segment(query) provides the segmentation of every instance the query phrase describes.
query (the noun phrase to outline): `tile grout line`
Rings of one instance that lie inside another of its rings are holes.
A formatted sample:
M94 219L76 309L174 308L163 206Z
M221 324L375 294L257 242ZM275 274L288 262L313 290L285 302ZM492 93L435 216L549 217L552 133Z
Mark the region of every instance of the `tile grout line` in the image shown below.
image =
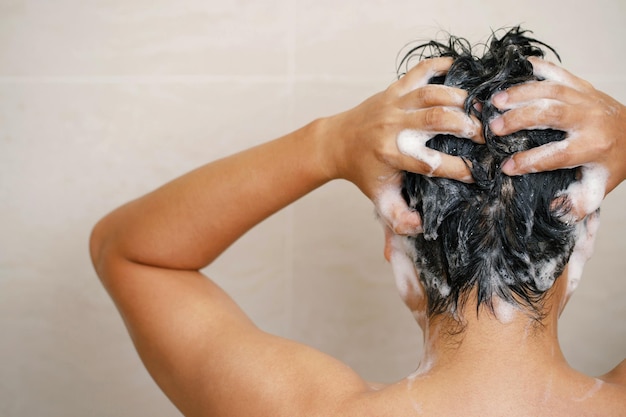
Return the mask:
M287 76L281 75L274 76L268 75L183 75L147 76L0 76L0 84L201 84L232 83L255 84L281 84L287 82L289 89L288 93L292 94L296 83L305 82L321 82L347 84L357 84L379 82L387 77L387 73L376 76L334 75L328 74L309 74L295 75L295 58L288 57L288 69Z

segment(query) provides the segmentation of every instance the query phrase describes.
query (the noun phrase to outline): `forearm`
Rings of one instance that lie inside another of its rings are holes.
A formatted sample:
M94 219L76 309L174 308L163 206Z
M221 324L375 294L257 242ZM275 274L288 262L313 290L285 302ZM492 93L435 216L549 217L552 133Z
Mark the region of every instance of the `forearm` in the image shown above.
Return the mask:
M410 128L418 137L440 133L468 136L481 142L477 121L461 111L466 95L464 91L442 86L426 86L433 74L444 73L450 67L451 59L440 58L422 62L387 90L371 97L353 109L312 123L284 137L238 154L206 165L116 210L101 221L94 230L91 242L91 252L96 268L101 272L103 260L120 258L136 263L171 269L196 270L206 266L239 237L256 224L331 179L342 178L352 182L374 201L384 192L393 189L398 191L393 197L391 216L406 217L407 207L399 192L398 180L404 170L466 181L471 178L466 163L460 158L444 154L436 156L442 162L432 167L426 159L399 152L396 141L399 134ZM412 213L413 223L405 229L413 231L420 225ZM418 152L427 152L424 146L418 147ZM392 224L396 223L394 219L386 219Z
M91 250L96 266L109 256L122 257L132 262L174 269L197 270L207 265L243 234L259 222L333 178L323 145L323 121L318 121L283 137L237 154L205 165L116 210L100 221L93 232Z

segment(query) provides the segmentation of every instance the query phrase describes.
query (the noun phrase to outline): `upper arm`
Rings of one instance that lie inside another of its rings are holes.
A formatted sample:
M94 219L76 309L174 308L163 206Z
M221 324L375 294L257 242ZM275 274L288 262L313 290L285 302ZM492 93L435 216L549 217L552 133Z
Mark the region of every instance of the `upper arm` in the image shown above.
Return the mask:
M253 324L227 294L214 283L196 271L168 270L134 263L118 258L105 263L100 272L103 281L121 313L135 345L146 367L160 387L185 415L278 416L314 415L324 407L331 409L350 396L367 389L366 384L350 369L340 362L308 347L262 332Z

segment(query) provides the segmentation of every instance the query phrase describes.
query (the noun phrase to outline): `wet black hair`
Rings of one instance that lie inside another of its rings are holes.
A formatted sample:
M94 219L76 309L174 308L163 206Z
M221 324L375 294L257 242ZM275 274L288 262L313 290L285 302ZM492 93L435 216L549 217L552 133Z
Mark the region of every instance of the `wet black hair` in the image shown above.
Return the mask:
M468 184L444 178L437 178L404 172L402 193L409 206L422 216L423 234L410 239L415 251L412 255L427 297L427 313L429 317L449 312L454 317L463 307L472 291L476 291L478 309L485 305L494 313L494 296L523 309L540 322L545 294L562 273L574 247L575 227L562 220L569 209L566 200L557 198L577 177L577 169L566 169L510 177L502 173L501 166L513 153L564 139L566 133L556 130L524 130L505 136L497 136L489 129L489 122L502 112L490 103L492 95L510 86L538 79L528 58L532 56L543 57L546 49L556 53L549 45L527 36L531 33L515 26L500 36L494 33L479 55L466 39L450 36L447 42L432 41L412 49L400 63L405 65L413 58L452 57L454 61L447 75L433 78L430 82L468 90L465 112L473 114L482 122L485 145L448 135L438 135L427 141L427 147L463 158L472 172L474 183Z

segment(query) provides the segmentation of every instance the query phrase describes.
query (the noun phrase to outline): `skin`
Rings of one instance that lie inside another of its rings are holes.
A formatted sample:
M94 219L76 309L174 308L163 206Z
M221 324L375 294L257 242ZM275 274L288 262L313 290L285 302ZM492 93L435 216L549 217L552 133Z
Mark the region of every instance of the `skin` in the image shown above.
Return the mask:
M416 373L405 380L378 391L379 398L390 397L398 401L392 412L374 400L366 404L370 409L380 407L368 415L406 415L406 402L413 406L413 412L407 415L443 416L462 415L468 416L621 416L626 405L626 361L609 374L594 378L581 374L568 365L559 346L557 325L562 303L566 296L567 279L560 277L549 293L546 305L547 316L539 328L522 310L514 310L513 316L501 321L484 308L477 313L475 302L471 302L461 313L465 330L461 335L451 336L445 330L455 329L455 323L449 318L431 318L424 330L425 353Z
M608 95L595 89L590 83L547 61L531 57L535 74L546 80L539 82L531 82L513 87L493 97L493 102L500 110L509 110L499 118L493 120L490 125L495 134L504 135L523 129L555 128L567 132L567 148L558 152L545 153L545 149L559 145L551 144L516 154L503 166L503 172L509 175L518 175L540 171L546 171L567 167L573 167L598 164L606 168L609 173L605 194L607 194L620 184L626 176L626 107ZM573 202L580 219L589 213L582 208L582 202Z
M466 313L467 327L460 345L444 338L449 321L424 321L430 371L387 387L370 385L344 364L316 350L260 331L224 291L199 271L218 257L228 246L260 221L331 180L346 179L357 185L375 204L384 192L398 187L402 169L428 175L433 168L400 152L395 144L398 133L407 128L429 132L449 132L481 142L478 123L460 111L466 94L461 90L425 84L432 75L445 73L452 61L443 58L423 61L398 82L349 111L314 122L283 137L201 167L113 211L95 225L89 246L95 269L119 309L142 361L161 389L186 416L378 416L417 415L420 410L432 415L499 415L573 415L567 396L578 395L575 411L590 410L587 415L615 416L624 409L626 365L603 377L608 382L597 389L595 380L571 371L560 354L556 332L557 309L552 309L543 329L530 338L521 339L529 324L522 313L506 326L484 312L478 316ZM420 218L407 211L398 196L383 220L394 233L415 233L420 227ZM466 166L460 159L442 154L442 165L431 174L470 182ZM543 393L533 381L550 378L552 390L545 408L528 408ZM561 302L562 290L557 289L551 303ZM518 110L516 118L509 117L508 124L526 116ZM449 398L464 398L461 403Z

